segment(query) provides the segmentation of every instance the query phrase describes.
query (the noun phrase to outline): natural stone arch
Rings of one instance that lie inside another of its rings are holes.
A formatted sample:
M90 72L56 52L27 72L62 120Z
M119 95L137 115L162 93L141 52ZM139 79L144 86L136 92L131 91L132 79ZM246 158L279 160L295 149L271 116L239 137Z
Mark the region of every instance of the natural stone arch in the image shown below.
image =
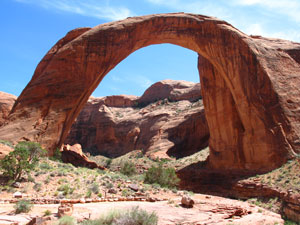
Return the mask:
M300 91L294 84L299 84L300 70L299 63L299 45L286 41L277 41L247 36L224 21L215 18L192 14L176 13L174 14L163 14L129 18L125 20L100 25L93 28L82 28L71 31L63 38L47 53L38 66L32 79L19 97L11 112L9 119L5 125L1 127L0 138L17 141L22 139L36 141L52 151L62 144L74 120L93 91L98 85L106 74L131 53L141 48L154 44L169 43L193 50L199 54L199 68L205 108L211 137L210 148L209 167L220 169L237 169L263 171L274 168L286 161L295 151L299 151L299 138L300 134L299 113L295 108ZM282 76L289 81L283 83Z

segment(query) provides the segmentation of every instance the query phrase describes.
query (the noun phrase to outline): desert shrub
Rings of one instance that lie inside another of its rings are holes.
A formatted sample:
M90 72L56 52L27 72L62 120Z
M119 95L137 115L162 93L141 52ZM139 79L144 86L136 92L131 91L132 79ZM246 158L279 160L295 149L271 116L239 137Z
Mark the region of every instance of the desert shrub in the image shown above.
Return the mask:
M49 158L52 160L55 161L62 161L61 158L61 152L59 148L56 148L54 152L53 151L53 155Z
M40 169L45 170L50 170L54 168L49 164L46 162L44 162L39 165Z
M109 168L112 162L112 159L110 158L106 160L105 165L106 168Z
M42 184L37 182L37 183L34 184L33 189L37 191L38 192L41 190L42 186Z
M66 216L61 217L58 222L58 225L76 225L76 221L73 217L65 215Z
M98 219L94 220L85 221L81 224L84 225L114 225L155 225L158 223L158 219L157 215L153 212L150 214L146 211L142 209L139 209L139 207L135 207L130 210L123 212L114 210L109 212L108 214L102 216Z
M125 175L130 176L134 175L136 173L136 169L134 163L127 161L124 164L123 162L122 168L121 166L120 172Z
M86 193L85 197L90 198L92 194L92 191L90 190L89 189Z
M10 179L14 181L18 181L22 176L25 173L29 174L29 172L35 168L37 166L39 157L44 156L46 155L46 151L42 149L40 145L38 143L30 142L19 142L16 146L14 150L15 151L10 152L4 159L0 161L0 166L4 176L6 176Z
M72 188L68 185L70 184L66 184L59 186L57 189L57 191L61 191L63 194L65 196L69 194L72 194L74 192L74 188Z
M90 189L93 193L98 194L99 192L99 185L97 183L93 183L90 188Z
M179 182L180 181L176 174L175 169L173 168L163 168L162 164L160 163L158 166L158 167L153 166L146 172L144 180L145 183L154 184L158 184L163 187L169 187L171 188L176 186Z
M22 200L18 201L14 206L16 215L17 214L22 213L24 213L22 212L27 213L32 209L33 205L29 200Z
M53 213L49 210L45 210L44 212L44 216L48 216L52 214Z
M118 218L115 219L115 225L153 225L157 224L158 220L158 219L157 215L153 212L150 214L146 211L137 207L134 207L129 211L124 214Z
M287 220L285 220L284 223L284 225L298 225L298 223L293 221Z
M103 215L99 218L95 220L91 220L85 221L81 224L83 225L112 225L115 219L120 217L121 215L120 211L114 210L112 210L107 213L108 214Z

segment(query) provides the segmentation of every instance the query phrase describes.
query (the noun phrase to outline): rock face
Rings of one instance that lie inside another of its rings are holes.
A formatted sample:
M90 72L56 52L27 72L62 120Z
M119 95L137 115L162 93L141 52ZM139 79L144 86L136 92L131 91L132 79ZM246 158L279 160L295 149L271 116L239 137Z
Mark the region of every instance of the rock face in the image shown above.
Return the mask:
M8 146L1 143L0 144L0 160L2 159L7 155L14 150L14 149Z
M6 119L7 119L10 112L17 98L16 96L3 92L0 91L0 127L4 124Z
M200 85L192 82L165 80L154 84L146 90L142 97L128 96L110 96L102 98L90 98L79 115L72 127L70 133L65 142L67 144L71 144L80 143L84 149L93 154L100 154L115 157L125 154L136 149L141 149L152 157L167 158L170 156L181 157L189 155L200 150L208 145L209 132L205 117L204 109L201 98Z
M87 167L93 169L95 168L104 169L104 167L97 165L98 164L94 162L88 159L88 158L82 151L81 145L79 144L74 144L73 146L67 145L66 144L63 148L62 155L62 161L66 163L70 163L74 165L75 166L80 166Z
M52 154L55 148L62 145L75 119L93 91L98 85L106 74L131 53L143 47L154 44L169 43L193 50L199 54L199 69L203 96L210 136L210 156L207 166L214 169L231 170L267 171L279 166L300 151L300 87L300 44L283 40L249 36L243 33L224 21L214 18L200 15L180 13L153 15L129 18L125 20L108 23L91 28L82 28L71 31L54 46L46 55L37 67L32 79L17 100L8 119L8 123L2 126L0 130L0 138L13 141L26 140L38 141Z

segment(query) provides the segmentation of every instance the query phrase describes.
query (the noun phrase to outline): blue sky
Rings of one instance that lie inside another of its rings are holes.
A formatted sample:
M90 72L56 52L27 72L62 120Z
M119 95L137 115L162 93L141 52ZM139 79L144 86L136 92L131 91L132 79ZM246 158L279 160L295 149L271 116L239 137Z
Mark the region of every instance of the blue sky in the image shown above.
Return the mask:
M123 19L130 16L137 16L149 14L173 12L188 12L214 16L225 20L247 34L256 34L271 37L282 38L300 42L300 0L0 0L0 25L1 29L0 42L0 91L11 93L18 96L31 78L38 63L51 47L70 30L79 27L92 27L106 22ZM132 54L107 75L92 95L97 96L124 94L141 95L147 86L155 82L165 79L186 80L198 82L199 78L197 70L197 54L189 50L174 45L165 44L150 46L139 50Z

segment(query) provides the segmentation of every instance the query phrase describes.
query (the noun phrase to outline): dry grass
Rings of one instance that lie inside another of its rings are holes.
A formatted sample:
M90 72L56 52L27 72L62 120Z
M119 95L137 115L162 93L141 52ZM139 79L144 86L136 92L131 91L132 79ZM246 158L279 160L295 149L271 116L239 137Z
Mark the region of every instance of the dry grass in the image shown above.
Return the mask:
M270 172L265 174L257 175L248 179L252 180L256 179L255 180L274 188L278 188L284 190L292 190L294 194L295 193L300 193L300 165L299 160L295 159L289 161L285 164L278 168Z
M106 165L110 161L109 170L105 171L97 169L91 169L79 167L74 167L73 165L51 160L47 158L42 158L35 170L30 173L30 175L22 180L20 188L16 188L6 185L2 185L0 195L0 199L4 199L11 198L13 192L20 191L33 198L37 197L50 198L79 198L84 197L93 198L97 197L130 196L134 196L135 193L128 188L128 184L135 183L139 185L141 191L145 196L168 195L176 195L176 191L163 188L156 184L151 185L143 183L145 172L152 166L157 166L160 162L165 167L181 168L200 160L204 160L208 154L208 148L191 156L177 160L173 159L160 161L152 160L142 154L141 151L134 151L120 157L114 159L110 159L102 156L90 157L102 165ZM125 162L132 162L136 166L137 174L129 177L119 173L121 165ZM117 189L117 194L109 194L108 190L112 188Z

